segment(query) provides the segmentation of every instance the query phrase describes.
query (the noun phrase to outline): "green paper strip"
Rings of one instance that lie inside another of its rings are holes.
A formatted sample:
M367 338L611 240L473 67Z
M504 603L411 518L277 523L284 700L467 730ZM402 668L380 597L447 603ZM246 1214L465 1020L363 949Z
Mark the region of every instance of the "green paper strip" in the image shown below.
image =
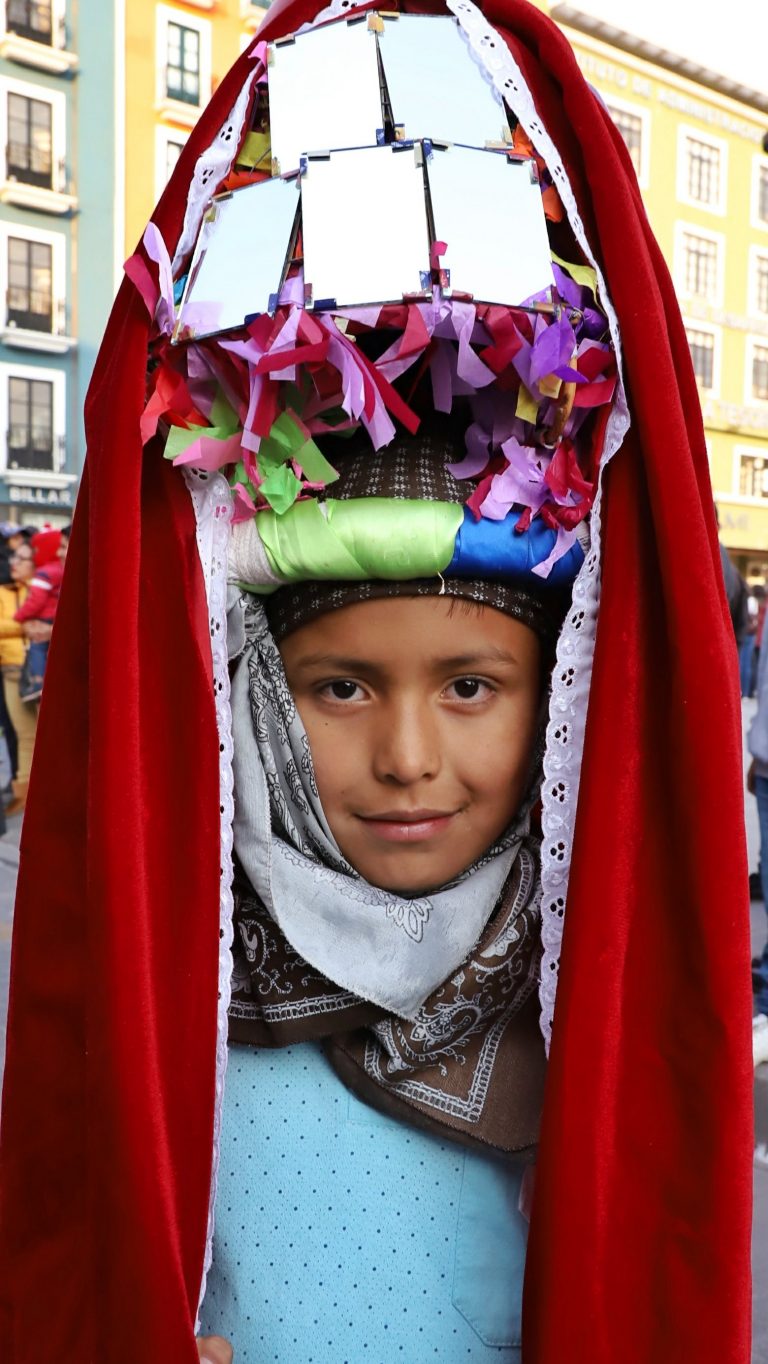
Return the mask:
M239 426L237 415L219 387L212 405L209 418L213 427L220 427L227 430L228 434L232 434Z
M571 263L558 256L555 252L551 252L552 259L562 267L579 286L586 287L590 289L596 299L597 297L597 274L593 267Z
M269 470L259 485L259 492L269 504L273 513L279 516L283 516L295 502L301 487L300 481L286 463L282 464ZM265 512L259 515L270 514Z
M234 428L225 426L202 427L194 426L188 428L172 425L170 427L164 451L164 458L171 460L183 453L196 441L202 436L216 440L224 440L229 438L233 433Z
M369 498L322 502L310 499L297 502L282 515L266 510L257 513L258 530L272 571L285 582L338 579L357 581L372 579L394 580L436 576L445 569L453 557L456 536L464 516L461 504Z

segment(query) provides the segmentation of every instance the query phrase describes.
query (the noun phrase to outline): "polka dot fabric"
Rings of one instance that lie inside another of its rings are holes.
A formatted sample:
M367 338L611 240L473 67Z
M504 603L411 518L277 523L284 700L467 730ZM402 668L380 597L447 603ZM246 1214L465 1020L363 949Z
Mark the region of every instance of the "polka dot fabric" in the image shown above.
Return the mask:
M213 1263L202 1313L202 1331L224 1335L234 1344L236 1364L419 1364L433 1360L445 1364L516 1364L520 1359L520 1313L526 1225L518 1210L522 1169L417 1131L360 1103L338 1080L318 1044L307 1043L275 1051L231 1046L225 1099Z

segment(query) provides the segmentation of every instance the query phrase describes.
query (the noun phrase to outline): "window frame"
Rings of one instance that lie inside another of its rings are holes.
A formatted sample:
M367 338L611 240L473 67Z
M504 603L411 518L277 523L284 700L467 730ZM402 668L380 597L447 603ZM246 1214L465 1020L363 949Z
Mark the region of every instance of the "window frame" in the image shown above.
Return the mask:
M66 20L66 0L51 0L51 11L52 35L50 44L40 42L36 39L28 39L9 24L7 16L7 0L0 0L0 38L11 35L22 37L27 41L37 43L42 49L49 48L54 51L64 51L67 45Z
M67 241L63 233L30 227L25 224L16 224L3 219L0 223L0 330L7 329L10 325L8 314L9 275L8 264L9 238L20 238L31 242L50 246L52 254L52 329L50 333L33 331L41 336L63 336L67 334ZM61 312L60 324L57 316Z
M714 307L722 307L724 302L725 263L726 243L725 235L686 221L677 219L674 226L673 273L676 289L680 298L684 300L696 300ZM711 297L689 292L686 286L686 249L685 238L690 235L712 242L716 248L715 288Z
M722 327L686 315L682 315L687 341L689 332L695 332L712 336L713 342L712 387L705 387L696 380L698 390L703 398L719 398L721 390L722 362Z
M45 476L62 472L66 467L66 423L67 377L63 370L46 367L0 362L0 472L10 475L27 474L31 480L40 475ZM50 470L27 468L10 468L8 439L10 418L10 406L9 381L14 378L52 383L52 435L53 441L52 466Z
M752 157L752 168L750 214L750 223L752 227L760 231L768 233L768 217L761 218L758 212L761 171L765 174L768 188L768 156L757 154Z
M741 493L740 488L741 463L743 458L760 458L765 461L766 469L768 475L768 444L764 443L762 445L740 442L733 445L732 466L732 492L721 494L724 499L735 502L739 505L756 507L761 506L768 507L768 492L764 498Z
M212 31L210 19L166 4L158 4L156 8L156 103L158 107L168 106L180 110L201 112L210 100L212 84ZM177 99L169 93L167 84L169 27L172 24L197 32L199 41L199 103Z
M746 336L745 355L744 386L744 404L762 409L768 409L768 392L764 398L755 395L753 391L753 370L756 350L766 351L766 361L768 365L768 336L754 334Z
M650 111L642 106L636 104L621 97L607 94L603 91L601 95L610 116L612 110L638 118L641 125L640 165L637 171L639 185L641 189L648 189L650 184L651 126Z
M168 148L172 144L184 147L188 139L188 135L177 128L157 124L155 130L155 200L159 199L165 189L170 177L166 173Z
M759 291L758 287L759 269L759 262L764 260L766 268L766 274L768 278L768 241L763 245L752 244L749 248L748 267L748 283L747 312L750 317L768 321L768 283L766 287L766 306L763 310L759 306Z
M1 74L0 79L0 180L8 182L7 148L8 144L8 96L12 94L46 103L51 106L52 152L52 184L49 192L66 192L67 171L66 166L67 138L67 99L64 92ZM19 181L21 185L33 182Z
M704 212L714 214L721 217L725 215L727 206L728 166L728 142L691 125L679 124L677 132L677 161L676 194L679 202ZM718 196L716 201L708 202L695 198L689 192L689 170L687 146L689 140L697 142L715 152L719 155L720 161Z

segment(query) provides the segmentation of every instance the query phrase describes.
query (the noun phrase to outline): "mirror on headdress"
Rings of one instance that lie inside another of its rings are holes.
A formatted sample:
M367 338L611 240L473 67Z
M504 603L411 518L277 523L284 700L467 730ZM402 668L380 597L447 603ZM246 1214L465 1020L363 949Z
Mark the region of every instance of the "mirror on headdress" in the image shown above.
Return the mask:
M294 240L299 201L298 178L288 180L277 178L250 185L213 200L205 216L195 249L176 327L176 338L206 336L243 326L246 318L274 310Z
M323 158L309 158L302 172L304 275L315 309L401 301L404 295L419 294L429 289L429 236L424 187L421 145L400 147L392 146L336 152Z
M268 77L272 150L276 173L284 174L299 169L301 155L313 151L376 145L383 122L376 36L364 20L324 25L286 42L277 42L270 46Z
M540 189L533 161L512 159L504 153L454 146L432 149L428 156L427 171L435 240L446 243L447 249L440 263L449 274L448 292L469 294L476 301L518 306L554 285L548 236Z
M471 53L455 19L435 16L382 16L379 47L392 118L399 135L407 139L432 137L483 148L489 142L510 141L510 134L504 106L496 91L484 77Z

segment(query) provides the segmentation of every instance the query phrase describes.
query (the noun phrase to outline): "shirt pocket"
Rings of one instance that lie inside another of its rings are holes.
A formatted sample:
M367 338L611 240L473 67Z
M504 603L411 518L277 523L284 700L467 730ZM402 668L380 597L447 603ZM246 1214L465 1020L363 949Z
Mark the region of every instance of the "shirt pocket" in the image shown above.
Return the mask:
M519 1209L520 1192L524 1166L466 1150L457 1228L452 1302L486 1346L519 1348L521 1343L522 1294L528 1226Z

